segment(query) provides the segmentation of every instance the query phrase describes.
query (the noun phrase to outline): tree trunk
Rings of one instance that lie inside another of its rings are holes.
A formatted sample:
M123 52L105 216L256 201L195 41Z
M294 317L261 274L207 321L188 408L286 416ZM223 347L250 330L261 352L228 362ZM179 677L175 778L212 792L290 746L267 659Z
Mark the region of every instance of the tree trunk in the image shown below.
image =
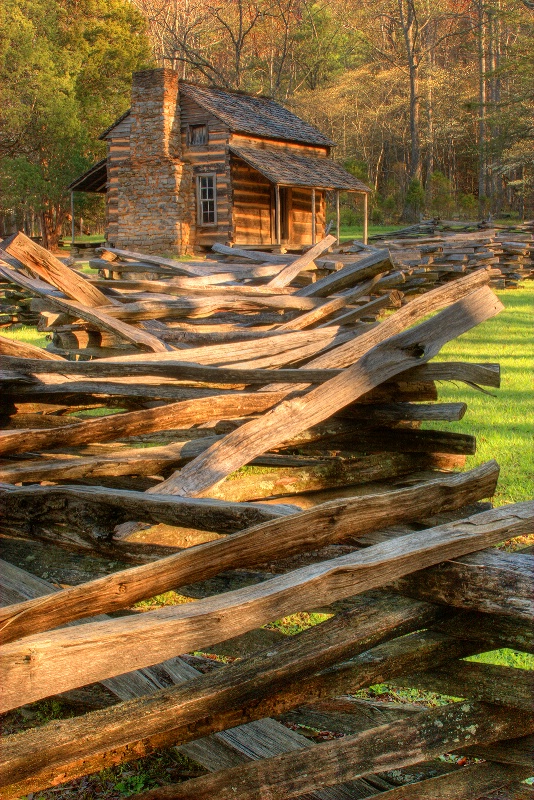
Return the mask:
M478 117L478 146L479 156L478 179L479 217L482 219L485 215L486 187L486 78L485 74L486 70L485 38L484 19L484 4L483 0L477 0L478 26L478 58L479 80Z

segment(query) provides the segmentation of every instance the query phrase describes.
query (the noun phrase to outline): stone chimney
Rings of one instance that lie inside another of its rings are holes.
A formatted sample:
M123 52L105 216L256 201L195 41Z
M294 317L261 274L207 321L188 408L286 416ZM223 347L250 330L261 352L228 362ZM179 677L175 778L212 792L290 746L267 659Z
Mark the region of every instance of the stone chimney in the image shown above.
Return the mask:
M182 254L188 250L193 215L192 176L190 166L181 162L181 150L179 85L177 72L167 69L156 69L138 72L133 75L129 156L121 162L118 178L118 226L117 247L152 253Z

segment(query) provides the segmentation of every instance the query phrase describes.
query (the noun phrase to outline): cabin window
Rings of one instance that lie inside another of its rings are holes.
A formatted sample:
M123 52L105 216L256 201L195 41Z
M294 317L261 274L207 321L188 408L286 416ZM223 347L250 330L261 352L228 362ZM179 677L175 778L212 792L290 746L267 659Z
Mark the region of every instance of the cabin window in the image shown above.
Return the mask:
M202 226L213 225L217 225L216 200L216 174L205 174L197 176L198 224Z
M207 125L190 125L189 128L189 146L198 146L207 145L208 141L208 132Z

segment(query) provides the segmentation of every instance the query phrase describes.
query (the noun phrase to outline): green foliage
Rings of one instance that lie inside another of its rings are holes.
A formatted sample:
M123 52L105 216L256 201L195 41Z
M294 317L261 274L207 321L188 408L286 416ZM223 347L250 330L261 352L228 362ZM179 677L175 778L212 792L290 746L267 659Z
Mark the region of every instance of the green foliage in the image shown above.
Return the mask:
M534 655L505 648L499 650L483 653L468 657L464 660L501 666L532 670L534 669Z
M424 188L420 180L414 177L409 183L405 198L405 215L407 220L414 221L418 220L419 216L422 212L425 206L425 193Z
M476 218L478 211L478 201L472 193L460 195L459 202L461 213L464 219L471 220Z
M455 201L451 182L441 171L436 171L431 174L429 181L429 195L427 207L431 212L433 216L448 218L454 209Z
M128 104L132 70L149 64L151 57L143 18L132 6L119 0L5 0L0 8L0 212L24 212L29 209L46 214L49 231L60 226L67 210L66 186L98 157L102 157L103 147L96 137Z

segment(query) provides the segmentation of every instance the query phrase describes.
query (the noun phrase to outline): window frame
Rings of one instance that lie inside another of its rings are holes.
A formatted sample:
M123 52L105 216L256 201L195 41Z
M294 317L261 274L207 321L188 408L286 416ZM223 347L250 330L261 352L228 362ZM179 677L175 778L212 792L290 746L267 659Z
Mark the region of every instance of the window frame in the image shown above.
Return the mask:
M207 123L201 123L197 124L189 124L188 129L188 133L187 138L188 142L188 146L194 148L207 146L209 143L209 129ZM205 140L202 144L193 143L192 139L193 139L192 133L194 128L203 128L205 132Z
M213 172L208 173L201 173L196 176L196 187L197 209L197 225L200 227L217 227L218 223L217 214L217 174ZM201 180L207 178L213 180L213 192L214 214L214 222L203 222L203 202L209 202L209 200L203 200L202 193Z

